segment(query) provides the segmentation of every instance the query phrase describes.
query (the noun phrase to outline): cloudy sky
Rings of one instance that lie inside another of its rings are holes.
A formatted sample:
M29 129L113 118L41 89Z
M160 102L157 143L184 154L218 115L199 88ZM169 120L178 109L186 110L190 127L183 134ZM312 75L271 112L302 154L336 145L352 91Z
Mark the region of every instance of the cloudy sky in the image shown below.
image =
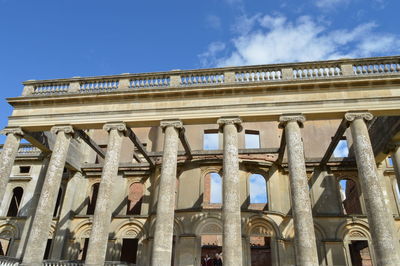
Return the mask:
M222 66L287 62L329 59L348 57L363 57L400 54L400 31L398 20L399 0L305 0L301 1L235 0L171 1L93 0L57 0L0 0L0 76L1 80L0 101L0 127L4 127L12 110L3 98L18 96L22 90L21 82L30 79L45 79L158 71Z

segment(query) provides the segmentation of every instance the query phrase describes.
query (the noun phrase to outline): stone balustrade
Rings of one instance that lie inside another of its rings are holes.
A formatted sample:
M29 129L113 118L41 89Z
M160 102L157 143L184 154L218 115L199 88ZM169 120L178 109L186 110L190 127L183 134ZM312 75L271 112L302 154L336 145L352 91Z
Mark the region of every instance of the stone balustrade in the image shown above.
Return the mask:
M18 151L18 156L31 155L39 155L41 152L41 150L31 144L23 143L22 142L19 146ZM3 149L3 145L0 145L0 153L1 153Z
M195 86L209 86L216 87L224 85L246 83L279 82L295 82L296 80L319 79L330 79L343 78L347 76L358 76L387 75L391 74L400 75L400 56L392 56L390 57L385 57L358 59L348 59L325 61L268 65L233 67L180 71L182 70L174 70L166 72L135 74L128 73L110 76L92 77L85 78L77 77L69 79L48 80L36 81L32 80L24 82L24 88L22 96L35 96L69 94L78 94L107 93L117 91L129 91L147 89L190 87Z
M0 266L18 266L20 262L21 261L15 258L3 256L0 256Z

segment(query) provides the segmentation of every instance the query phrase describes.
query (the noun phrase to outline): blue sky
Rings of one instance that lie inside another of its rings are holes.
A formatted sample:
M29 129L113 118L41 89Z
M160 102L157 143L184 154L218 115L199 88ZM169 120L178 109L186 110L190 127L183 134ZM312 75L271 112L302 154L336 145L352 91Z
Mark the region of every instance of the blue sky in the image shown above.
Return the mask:
M12 110L3 98L18 96L22 90L21 81L32 79L66 78L70 77L158 71L234 65L270 63L328 59L346 57L358 57L400 54L400 29L398 21L399 0L336 0L302 1L228 0L178 1L80 0L0 0L0 75L1 81L0 100L0 127L4 127Z

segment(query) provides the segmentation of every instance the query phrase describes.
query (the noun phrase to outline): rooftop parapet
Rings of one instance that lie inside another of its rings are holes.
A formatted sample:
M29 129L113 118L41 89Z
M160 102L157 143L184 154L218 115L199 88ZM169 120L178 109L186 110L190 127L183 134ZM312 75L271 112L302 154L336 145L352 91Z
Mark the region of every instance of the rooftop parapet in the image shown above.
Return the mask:
M134 74L124 74L108 76L86 77L87 78L76 77L68 79L38 80L40 81L31 80L23 82L24 86L22 96L40 96L64 94L90 94L149 89L174 88L184 88L198 86L210 86L217 87L221 85L272 82L325 79L336 79L350 77L380 76L387 75L400 75L400 56L390 56L388 57L382 57L355 59L347 59L296 63L261 65L190 70L176 70L165 72L161 72Z

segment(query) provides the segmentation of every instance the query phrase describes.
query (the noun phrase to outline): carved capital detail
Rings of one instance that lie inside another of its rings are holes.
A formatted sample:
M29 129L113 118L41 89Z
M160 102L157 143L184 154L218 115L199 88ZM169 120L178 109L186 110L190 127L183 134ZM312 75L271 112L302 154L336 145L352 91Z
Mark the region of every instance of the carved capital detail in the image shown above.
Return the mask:
M110 132L112 130L117 130L126 134L127 130L126 124L122 122L111 122L103 125L103 130Z
M305 117L301 114L289 114L287 115L283 115L279 117L279 128L285 128L288 122L297 122L301 128L303 127L303 123L306 121Z
M61 125L59 126L53 126L51 129L51 131L52 133L57 135L58 133L62 131L66 134L70 134L72 135L74 134L74 130L72 126L68 125Z
M364 119L365 121L369 121L373 119L373 115L371 113L367 112L349 112L345 114L345 119L350 122L351 122L357 119Z
M160 122L160 126L164 132L167 127L173 127L178 130L183 130L183 124L179 119L175 119L173 120L163 120Z
M238 117L222 117L218 119L217 122L219 126L220 131L222 132L225 125L235 125L237 129L238 132L241 132L242 130L242 120Z
M24 133L21 128L17 127L15 128L4 128L4 129L0 131L0 134L6 135L7 136L9 134L17 135L22 137L24 134Z

